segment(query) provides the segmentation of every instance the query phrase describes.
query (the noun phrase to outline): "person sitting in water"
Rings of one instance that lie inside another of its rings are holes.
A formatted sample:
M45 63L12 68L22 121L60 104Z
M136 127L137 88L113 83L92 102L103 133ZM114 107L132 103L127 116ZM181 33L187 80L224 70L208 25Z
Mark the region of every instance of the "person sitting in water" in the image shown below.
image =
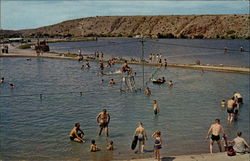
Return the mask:
M71 130L70 135L70 139L71 141L80 142L85 142L84 138L83 140L84 133L80 128L80 124L79 123L75 123L75 127Z
M174 86L173 85L173 84L172 80L170 80L167 85L170 87Z
M115 83L114 79L111 79L109 82L109 84L114 85Z
M145 95L148 96L152 95L151 94L151 92L148 86L145 91Z
M17 87L15 85L11 83L10 85L9 83L10 87L11 89L12 87L12 89Z
M81 69L84 69L84 65L83 66L82 64Z
M223 99L220 104L221 104L222 107L225 107L226 103L227 102Z
M0 83L4 83L4 77L2 77L0 81Z
M108 125L110 120L110 116L106 109L103 109L103 111L97 115L96 119L98 124L100 125L98 126L100 126L98 135L100 136L104 127L106 134L107 138L108 136Z
M114 150L113 143L113 141L109 141L108 145L107 146L107 150L112 151Z
M229 142L234 144L233 149L236 151L234 152L241 153L249 152L249 146L245 140L245 139L241 137L242 133L243 132L239 131L237 133L237 137L231 141Z
M99 149L95 143L95 140L91 140L90 152L95 152L100 151L100 147Z

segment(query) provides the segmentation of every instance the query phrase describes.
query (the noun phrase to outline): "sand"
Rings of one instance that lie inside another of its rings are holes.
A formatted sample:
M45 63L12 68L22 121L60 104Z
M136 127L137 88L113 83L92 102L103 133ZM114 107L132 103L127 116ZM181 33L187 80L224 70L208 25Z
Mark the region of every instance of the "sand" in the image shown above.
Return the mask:
M212 154L206 154L192 155L188 155L172 156L168 156L164 157L164 155L161 159L161 161L249 161L250 159L250 154L238 154L235 156L226 156L228 155L224 152L222 153L215 153L211 155ZM156 159L152 158L148 158L146 159L140 159L130 160L133 161L157 161Z

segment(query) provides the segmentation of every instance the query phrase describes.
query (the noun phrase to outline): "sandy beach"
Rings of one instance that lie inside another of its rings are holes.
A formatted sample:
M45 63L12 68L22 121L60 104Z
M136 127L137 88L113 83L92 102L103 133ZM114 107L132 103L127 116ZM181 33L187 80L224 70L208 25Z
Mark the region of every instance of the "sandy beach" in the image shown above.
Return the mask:
M218 66L210 65L209 64L205 65L185 64L174 64L168 63L168 67L182 68L186 68L198 70L202 70L222 72L227 72L245 74L250 74L250 68L245 67L231 66L226 66L222 65ZM8 54L4 53L5 54L1 53L0 56L1 57L33 57L52 58L63 59L78 60L78 57L70 57L64 56L64 54L53 53L49 52L45 52L38 56L35 50L27 49L19 49L17 45L15 46L13 46L9 45L9 52ZM144 63L144 65L159 66L159 64L148 63ZM142 63L140 62L129 62L129 64L142 65ZM124 63L122 62L116 62L119 63Z
M212 154L207 154L193 155L189 155L171 156L163 157L162 156L161 161L249 161L250 157L250 155L248 154L238 154L235 156L231 156L233 157L227 156L228 155L224 152L222 153L215 153L211 155ZM130 160L133 161L155 161L157 160L153 158L149 158L147 159L140 159Z

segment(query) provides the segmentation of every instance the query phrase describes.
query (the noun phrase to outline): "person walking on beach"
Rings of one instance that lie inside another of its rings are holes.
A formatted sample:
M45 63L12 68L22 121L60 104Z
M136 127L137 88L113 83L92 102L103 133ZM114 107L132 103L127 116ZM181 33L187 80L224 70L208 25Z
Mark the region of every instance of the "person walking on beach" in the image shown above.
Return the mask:
M153 103L154 114L157 115L159 112L159 107L156 100L154 100Z
M143 127L142 121L141 123L139 120L138 125L138 126L135 131L134 136L137 136L138 138L139 143L138 148L138 153L144 153L144 150L145 140L147 140L147 136L144 128Z
M222 124L221 126L220 124L220 120L218 119L216 119L214 124L211 125L209 130L208 131L206 139L207 138L208 140L210 133L212 133L210 141L210 152L212 155L213 151L213 145L215 141L217 142L219 149L220 152L222 152L221 141L220 142L221 137L220 139L220 134L221 132L224 136L225 134Z
M103 129L105 129L105 132L107 137L109 136L108 133L108 125L110 121L110 116L106 109L102 109L104 110L98 114L96 118L97 122L99 125L100 126L98 135L100 136L102 132Z
M84 138L83 140L84 133L80 128L80 124L79 123L75 123L75 127L71 130L70 135L70 139L71 141L80 142L85 142Z
M161 132L158 130L154 132L152 136L154 139L155 137L154 151L155 155L155 159L161 160L160 159L160 150L162 147Z

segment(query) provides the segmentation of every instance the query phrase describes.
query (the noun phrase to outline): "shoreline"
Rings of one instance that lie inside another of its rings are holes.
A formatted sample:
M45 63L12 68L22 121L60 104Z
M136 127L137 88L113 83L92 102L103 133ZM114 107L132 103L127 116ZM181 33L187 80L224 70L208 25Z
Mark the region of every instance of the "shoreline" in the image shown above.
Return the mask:
M209 153L189 155L185 155L171 156L161 157L161 161L249 161L250 157L250 154L240 154L238 153L234 156L228 156L226 152L221 152L219 153L213 153L212 155ZM138 159L126 160L128 161L155 161L158 159L151 158L147 158L145 159ZM124 161L126 161L125 160L121 160ZM153 157L153 154L152 155Z
M179 68L183 68L195 70L201 70L219 72L225 72L232 73L245 74L250 75L250 68L246 67L234 66L225 66L221 64L222 65L212 65L206 64L208 65L184 64L174 64L168 63L168 65L167 67ZM38 56L35 50L29 49L19 49L18 46L10 46L9 49L10 52L8 54L4 53L5 54L1 53L0 56L1 57L17 57L36 58L46 58L59 59L78 60L79 57L77 55L76 57L64 56L65 53L61 53L45 52L42 55ZM159 64L143 62L134 62L128 61L128 64L139 65L152 66L156 66L160 67L161 65ZM100 60L90 59L82 59L84 60L88 60L93 62L97 62ZM124 62L122 61L118 61L115 63L121 64ZM103 61L106 62L108 61L104 59Z

